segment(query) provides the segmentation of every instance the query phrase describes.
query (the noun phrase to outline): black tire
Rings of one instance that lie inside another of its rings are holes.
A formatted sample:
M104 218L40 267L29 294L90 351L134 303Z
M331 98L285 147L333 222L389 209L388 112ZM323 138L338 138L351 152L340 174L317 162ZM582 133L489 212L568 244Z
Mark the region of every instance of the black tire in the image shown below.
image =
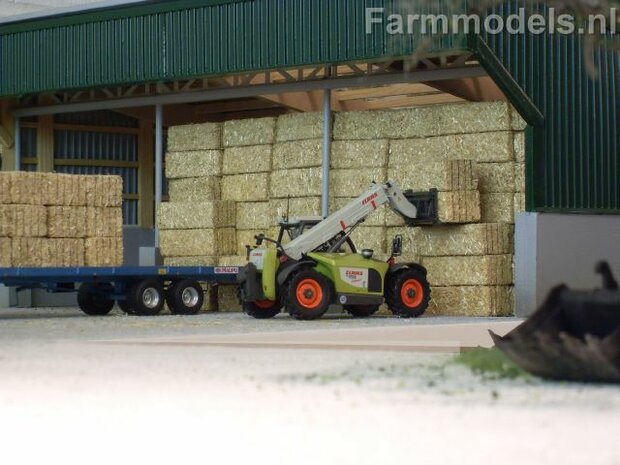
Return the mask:
M88 283L84 283L79 287L77 299L79 308L86 314L90 316L106 316L111 312L114 306L114 300L107 298L101 291L103 287L112 287L108 284L96 285Z
M431 292L425 271L421 269L408 268L399 271L388 278L386 288L386 299L388 307L393 314L403 318L416 318L422 316L428 308L431 296Z
M380 310L380 306L368 305L357 305L353 306L348 306L344 309L353 316L357 318L367 318L372 316Z
M135 315L134 311L129 304L127 299L123 300L118 300L116 303L120 310L127 314L131 315Z
M196 281L187 279L173 283L169 288L166 294L166 301L171 312L176 315L195 315L201 312L204 302L204 291L201 285Z
M136 315L141 316L155 316L161 312L165 303L165 296L163 284L155 280L144 280L131 285L128 291L127 298L128 305L133 309Z
M300 320L314 320L320 318L326 313L333 301L334 292L332 283L324 276L312 269L303 269L296 272L289 278L284 286L282 294L282 298L285 309L293 318Z
M277 302L242 302L242 307L244 312L248 315L256 319L270 319L276 316L281 313L282 307L280 303L276 301Z

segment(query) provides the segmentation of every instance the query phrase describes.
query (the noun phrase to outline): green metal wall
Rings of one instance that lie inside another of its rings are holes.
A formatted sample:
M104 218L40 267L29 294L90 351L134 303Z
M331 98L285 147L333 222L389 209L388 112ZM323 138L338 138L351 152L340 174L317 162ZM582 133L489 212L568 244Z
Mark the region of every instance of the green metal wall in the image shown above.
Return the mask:
M527 163L528 211L571 211L587 213L620 213L620 135L618 131L620 122L620 54L612 48L598 48L594 54L599 77L594 78L587 72L581 40L578 36L548 35L496 35L486 34L484 40L500 61L541 112L545 119L542 127L532 128L528 133L529 158ZM512 2L497 9L497 13L504 16L515 12L524 2Z
M402 7L402 0L311 0L187 1L177 0L138 7L111 10L0 27L0 95L12 95L37 92L163 80L318 64L337 63L386 57L409 55L419 48L422 34L393 37L385 33L365 34L365 16L367 7L383 7L390 12ZM465 48L467 40L459 35L432 42L431 52ZM430 12L441 9L441 2L425 8Z

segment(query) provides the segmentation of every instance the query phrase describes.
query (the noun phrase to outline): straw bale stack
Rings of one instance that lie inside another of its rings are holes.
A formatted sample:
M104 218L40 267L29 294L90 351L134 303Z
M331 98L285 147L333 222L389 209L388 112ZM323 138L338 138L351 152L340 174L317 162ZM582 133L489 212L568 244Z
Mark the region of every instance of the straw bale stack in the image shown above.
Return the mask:
M267 118L239 120L228 121L224 123L223 132L223 147L229 147L261 145L273 144L275 137L275 127L276 119L272 117Z
M386 138L381 140L349 140L335 141L332 146L331 163L332 168L340 169L361 168L365 169L374 168L384 168L388 165L389 142Z
M526 202L525 193L516 193L514 196L514 214L515 218L520 213L525 211L526 209Z
M236 218L236 206L235 202L227 201L204 201L199 203L161 203L157 217L158 219L158 227L162 230L210 229L222 228L235 226Z
M221 229L203 229L181 230L164 230L160 231L160 240L162 257L183 257L216 256L231 255L235 253L236 247L235 232L235 228L223 228Z
M527 122L525 121L514 107L510 107L511 125L511 129L514 131L524 131L527 127Z
M391 165L388 172L388 178L397 182L401 188L417 191L425 191L431 189L436 189L441 192L460 191L469 191L478 189L478 165L471 160L443 160L426 163L420 166L404 165L400 166L396 165Z
M11 200L10 194L11 194L10 187L11 189L10 181L10 177L7 172L0 172L0 204L9 204Z
M169 180L169 196L171 202L189 203L190 202L200 202L206 200L215 200L221 198L221 178L217 176L206 176L193 178L173 179Z
M271 238L275 239L275 234L272 234L272 230L268 229L256 229L252 230L236 230L236 240L237 246L235 250L230 253L224 255L235 255L241 256L246 254L246 246L248 245L252 247L256 246L256 241L255 237L260 234L264 234Z
M48 231L47 224L47 210L44 206L26 205L0 205L0 236L9 237L45 237Z
M48 214L47 222L48 236L51 238L84 238L90 235L96 234L88 234L87 224L95 225L97 223L104 225L109 224L105 221L99 222L99 218L93 218L89 223L87 215L88 207L48 207ZM121 220L121 228L122 226L122 218Z
M271 171L272 161L272 145L254 145L252 146L231 147L224 150L223 161L223 174L228 175L267 172Z
M268 202L254 202L252 203L237 203L236 228L239 230L264 229L268 229L277 225L277 215L271 208L271 204Z
M323 135L323 117L322 113L299 113L283 115L279 117L276 124L276 142L300 141L310 139L321 139Z
M222 142L222 125L217 123L202 124L190 125L171 127L168 132L168 149L173 152L182 152L208 150L217 150L221 148Z
M117 266L123 262L123 242L122 238L114 237L90 237L85 240L85 262L86 266Z
M220 176L222 172L222 165L223 153L219 150L204 150L202 151L174 152L169 152L166 156L166 175L169 179L192 178L210 176Z
M481 198L482 202L481 207L481 221L487 223L505 223L514 224L514 200L515 196L514 193L496 193L492 194L483 194Z
M520 163L525 163L526 159L525 141L525 135L524 131L519 133L515 133L513 137L513 149L515 156L516 161Z
M515 163L515 192L520 193L524 193L526 189L525 172L525 163Z
M290 218L294 217L321 216L322 211L321 201L321 197L298 197L300 198L280 199L274 199L270 200L270 215L276 218L289 216Z
M299 141L281 142L274 144L273 167L276 170L282 170L296 168L302 168L319 167L322 165L323 145L322 139L310 139Z
M270 177L269 173L256 173L254 174L243 174L231 176L224 176L222 180L222 199L239 202L252 202L265 201L269 200L269 191Z
M457 224L476 223L481 221L481 197L479 191L455 191L453 192L445 192L439 193L438 204L439 222L446 224ZM486 222L494 222L490 220Z
M273 171L271 175L271 181L270 192L272 198L286 198L290 196L291 198L304 197L320 196L322 189L322 168L304 168L302 169L294 169Z
M504 285L509 286L513 284L513 255L492 255L486 256L440 257L423 257L422 264L427 268L429 280L432 286L475 286Z
M233 312L241 312L242 310L241 304L240 304L237 292L237 286L225 285L217 286L218 310L220 312L230 313Z
M0 237L0 268L8 268L12 267L12 242L10 238Z
M508 162L506 163L478 163L476 166L480 192L484 194L489 193L500 193L515 192L515 163Z
M433 287L432 292L432 296L427 313L431 315L464 316L476 316L480 317L497 316L510 316L514 307L514 301L513 288L509 286L457 286L455 287Z
M247 255L233 255L227 256L219 257L218 266L227 267L244 266L247 262Z
M218 263L219 259L218 257L210 256L196 256L194 257L164 257L164 266L179 267L191 267L200 266L213 265Z
M121 207L86 207L86 237L105 237L120 238L123 234L123 220Z
M387 253L387 230L383 227L379 227L361 226L356 229L351 236L356 248L360 251L364 249L369 249L374 250L376 257L381 258Z
M16 237L11 240L12 248L11 252L12 260L12 266L20 268L27 267L42 267L43 265L42 257L43 245L43 238Z
M373 182L384 182L387 176L387 170L384 168L371 168L369 169L354 169L332 170L330 174L330 188L331 196L338 198L350 198L361 194L369 189Z

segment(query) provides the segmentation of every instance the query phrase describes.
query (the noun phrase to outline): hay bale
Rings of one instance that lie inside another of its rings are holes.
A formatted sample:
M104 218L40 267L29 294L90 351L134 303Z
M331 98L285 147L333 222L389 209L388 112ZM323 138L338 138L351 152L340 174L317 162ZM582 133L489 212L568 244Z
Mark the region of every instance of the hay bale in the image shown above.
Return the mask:
M387 207L378 208L378 209L368 217L364 223L364 226L385 226L386 222L386 214L388 210ZM338 198L330 197L330 213L332 214L336 212L346 206L351 202L358 198Z
M89 189L92 185L88 181L90 177L86 176L70 175L57 175L55 189L59 200L58 203L61 206L87 206L89 199Z
M481 221L481 199L479 191L456 191L452 192L445 192L439 193L438 200L438 206L439 222L447 224L458 224L477 223Z
M514 160L513 145L513 137L511 132L493 132L482 134L471 134L435 137L423 139L412 139L394 140L390 142L389 166L409 166L418 169L426 164L440 161L455 160L470 160L487 163L496 162L508 162Z
M383 168L387 166L389 149L389 141L385 139L383 140L373 140L335 141L332 146L331 163L331 167L337 169L360 168L366 169L371 168Z
M334 140L363 140L417 138L444 135L504 131L510 130L510 116L508 105L502 101L491 103L478 103L439 105L394 111L380 111L340 112L336 114L334 125Z
M496 193L494 194L483 194L481 197L481 222L488 223L514 223L514 193Z
M513 149L516 161L520 163L525 163L526 159L526 150L525 133L521 132L519 133L515 133L513 137Z
M207 176L203 177L178 179L171 179L169 182L169 193L170 201L174 203L199 202L207 200L216 200L221 198L221 178L216 176Z
M289 217L298 217L321 216L322 212L322 202L321 197L298 197L300 198L282 199L273 199L269 201L271 214L274 218Z
M234 227L236 220L236 206L235 202L229 201L204 201L199 203L162 203L159 208L157 216L157 221L158 227L162 230L197 229L208 229L228 227Z
M488 255L499 255L512 254L514 250L514 226L506 224L470 224L472 225L440 226L413 228L406 228L406 233L415 255L422 256L465 256Z
M320 196L322 192L322 168L305 168L303 169L297 169L273 171L271 177L271 188L270 190L272 198L286 198L290 196L291 198L302 197Z
M311 139L318 139L322 137L323 133L323 117L322 113L297 113L293 114L282 115L278 119L276 125L276 142L280 142L295 141Z
M232 147L225 149L223 157L223 174L238 174L268 172L271 170L272 158L272 145L253 145L255 146Z
M517 214L526 211L526 198L525 193L516 193L514 196L514 215L516 221Z
M472 160L450 160L448 161L431 161L413 169L411 165L403 166L393 166L388 169L388 179L392 180L397 182L401 188L405 190L410 189L416 191L426 191L430 189L436 189L443 192L455 191L476 190L478 185L475 164Z
M373 168L365 170L361 169L333 170L330 173L330 195L337 198L349 198L353 196L357 196L366 191L370 188L373 182L382 183L387 182L387 170L384 168Z
M270 173L259 173L257 174L245 174L230 176L224 176L222 179L222 200L227 200L239 202L250 202L267 201L269 198Z
M222 172L222 161L223 155L222 151L214 150L206 151L171 152L166 155L166 177L169 179L190 178L210 176L219 176Z
M85 266L96 267L122 266L124 260L123 255L123 238L117 238L95 237L85 239Z
M170 230L160 231L160 242L161 252L163 257L184 257L233 255L236 251L236 237L234 228L223 228L221 229Z
M98 207L88 207L86 210L86 237L114 237L119 238L123 236L123 216L121 207L110 207L106 208Z
M242 312L242 308L238 296L238 287L234 285L223 285L217 287L218 311L223 312L229 313L238 312Z
M423 257L422 264L428 269L428 276L431 286L464 286L513 285L513 255L493 255L491 256L433 257Z
M175 152L211 150L219 150L222 146L222 123L207 123L205 124L199 124L170 127L168 131L168 150Z
M276 119L272 117L266 118L225 121L223 129L223 147L246 146L273 144L275 137L275 127Z
M83 238L88 235L87 224L87 207L49 207L47 217L47 235L51 238Z
M40 183L41 177L40 173L22 172L8 172L6 175L8 179L9 191L7 204L38 205L43 205L43 191Z
M272 210L269 202L255 202L251 203L238 203L237 205L236 228L240 230L263 229L268 229L275 226L277 223L277 214Z
M48 234L47 223L47 210L44 206L26 205L0 205L0 237L44 237Z
M375 257L381 259L387 254L387 240L386 229L383 227L369 227L363 226L358 228L352 233L351 237L357 249L360 251L364 249L370 249L375 251Z
M11 174L8 172L0 172L0 205L7 204L11 204Z
M241 267L246 265L248 261L247 260L246 255L234 255L228 256L220 257L218 261L218 266L225 267Z
M515 192L520 193L525 193L526 189L525 170L525 163L516 163L514 167L515 173Z
M511 129L515 131L523 131L528 127L527 123L519 113L514 107L510 106Z
M11 254L13 267L21 268L28 267L41 267L42 265L43 239L39 238L19 237L14 237L11 242L12 247Z
M278 143L274 145L273 168L277 170L280 169L305 168L310 167L318 167L322 166L323 143L321 139L310 139L301 141L285 142Z
M80 267L85 265L85 243L83 239L74 239L69 238L65 239L41 239L41 267Z
M179 267L190 267L207 266L211 266L218 265L218 258L210 256L199 256L195 257L165 257L163 261L164 261L164 266Z
M119 176L86 176L82 179L86 184L86 205L93 207L121 207L123 202L123 179Z
M479 182L479 189L481 193L498 193L515 192L515 165L512 161L507 163L478 163L476 166L476 172Z
M472 286L464 287L433 287L431 300L426 314L436 316L455 316L488 317L510 316L514 315L514 294L512 286Z
M12 267L12 243L10 238L0 237L0 268L8 268Z

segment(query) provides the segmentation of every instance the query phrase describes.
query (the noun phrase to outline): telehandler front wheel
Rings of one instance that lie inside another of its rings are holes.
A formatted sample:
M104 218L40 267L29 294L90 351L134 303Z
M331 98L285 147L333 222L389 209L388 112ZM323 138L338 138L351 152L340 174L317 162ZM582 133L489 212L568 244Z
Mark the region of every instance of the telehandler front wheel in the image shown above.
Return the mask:
M281 306L279 302L275 301L259 301L255 302L242 302L242 306L244 313L256 319L269 319L273 318L278 315L281 311Z
M282 294L284 306L290 315L294 318L300 320L314 320L322 317L327 311L333 300L333 287L331 282L324 276L312 269L302 269L291 276L284 286Z
M400 271L389 277L386 292L386 300L389 308L392 313L403 318L416 318L424 314L428 307L430 301L431 293L430 287L425 273L421 270L408 268Z

